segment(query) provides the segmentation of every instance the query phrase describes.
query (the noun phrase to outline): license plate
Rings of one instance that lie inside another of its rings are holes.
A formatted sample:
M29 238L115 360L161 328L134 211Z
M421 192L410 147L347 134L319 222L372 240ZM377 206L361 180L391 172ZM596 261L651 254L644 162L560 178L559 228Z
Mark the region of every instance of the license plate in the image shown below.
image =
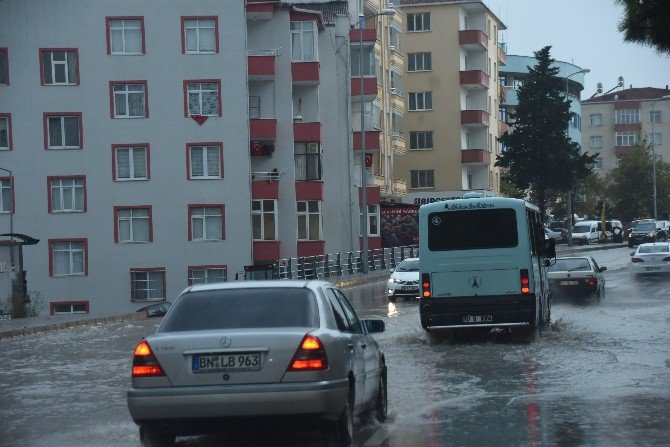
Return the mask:
M645 271L660 271L661 268L659 267L645 267Z
M492 322L492 315L474 315L476 316L469 315L465 315L467 316L463 316L463 322L466 323L477 323Z
M418 290L418 287L412 286L403 286L401 289L401 290L406 291Z
M234 370L256 370L260 369L260 353L221 353L217 354L199 354L193 356L192 365L192 369L194 373Z
M560 285L578 285L578 281L562 281L561 280Z

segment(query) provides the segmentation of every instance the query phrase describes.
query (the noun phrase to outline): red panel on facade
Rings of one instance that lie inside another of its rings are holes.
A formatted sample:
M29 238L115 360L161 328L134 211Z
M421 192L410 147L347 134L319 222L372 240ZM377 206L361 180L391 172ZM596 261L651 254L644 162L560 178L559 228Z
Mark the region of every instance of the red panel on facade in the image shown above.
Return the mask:
M500 65L506 65L506 54L504 50L500 47L498 47L498 59L500 63Z
M297 241L297 257L305 257L323 255L325 251L325 241Z
M246 6L246 11L249 12L257 12L272 13L274 8L272 4L248 4L253 2L253 0L250 0Z
M380 131L365 131L365 139L366 151L376 150L380 150ZM353 146L354 150L361 150L361 132L353 132Z
M499 126L499 134L503 134L509 130L509 126L508 124L504 122L499 120L498 122Z
M276 131L277 119L250 119L250 140L276 140Z
M485 48L487 47L488 39L487 35L481 30L460 30L459 33L459 45L480 45Z
M298 122L293 124L294 136L294 142L321 142L321 122Z
M641 102L639 101L622 101L620 102L616 102L614 105L616 110L623 109L640 109L641 107Z
M366 100L373 100L377 93L377 78L373 76L374 77L363 77L363 96L372 97ZM353 101L357 101L361 91L360 85L361 79L360 77L351 77L351 95Z
M615 124L614 129L614 130L618 132L625 131L640 131L640 124L638 123L634 123L632 124Z
M296 193L296 201L311 200L323 200L323 181L298 181L295 183Z
M274 76L275 72L275 56L248 56L248 76Z
M491 158L491 153L485 150L481 149L469 149L461 151L462 157L462 163L471 163L486 164L490 164Z
M460 71L460 85L479 85L488 88L489 86L490 76L481 70L471 70L467 71Z
M381 238L380 236L368 236L368 250L373 250L382 249ZM359 242L360 250L362 250L363 246L362 237L359 237Z
M366 189L366 200L367 204L380 204L380 187L376 186L368 186ZM363 202L362 201L362 188L358 188L359 203Z
M278 199L279 195L279 188L278 190L279 182L277 181L260 180L252 181L252 199Z
M272 261L280 258L280 241L253 241L253 261Z
M320 19L320 14L314 13L302 12L298 12L292 11L290 14L290 20L293 21L316 21Z
M486 112L482 110L461 110L461 121L462 125L477 125L490 126L490 115Z
M361 38L361 33L363 42L374 42L377 40L376 29L372 28L367 29L355 29L350 31L350 43L360 42Z
M293 82L312 83L319 83L319 62L292 62L291 66L292 78Z
M626 154L632 151L634 147L632 146L615 146L615 153L618 155Z

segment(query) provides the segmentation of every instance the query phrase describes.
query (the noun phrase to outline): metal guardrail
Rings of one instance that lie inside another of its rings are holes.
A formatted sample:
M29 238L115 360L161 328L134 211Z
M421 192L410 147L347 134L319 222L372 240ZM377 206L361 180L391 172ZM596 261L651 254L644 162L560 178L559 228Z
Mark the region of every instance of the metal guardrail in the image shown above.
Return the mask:
M350 252L293 258L280 259L274 263L274 275L280 279L325 279L334 278L343 279L363 273L362 251L350 251ZM418 245L368 250L368 272L372 272L394 268L405 258L418 257Z

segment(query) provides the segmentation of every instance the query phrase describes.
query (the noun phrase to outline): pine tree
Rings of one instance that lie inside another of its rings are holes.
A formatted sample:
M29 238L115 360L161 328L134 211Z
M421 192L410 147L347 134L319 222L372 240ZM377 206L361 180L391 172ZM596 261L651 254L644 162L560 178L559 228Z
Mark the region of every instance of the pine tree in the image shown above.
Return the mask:
M514 123L512 133L506 133L499 139L507 147L496 162L496 166L508 169L509 179L514 186L536 197L542 216L545 216L547 194L548 190L567 191L573 189L576 183L587 176L592 170L597 153L593 155L580 154L581 148L579 144L570 140L566 133L570 119L570 102L565 97L563 80L557 77L559 69L551 66L554 61L550 56L550 45L534 53L538 65L529 69L529 74L518 92L519 103L511 117Z
M624 5L624 15L618 27L620 32L624 32L624 41L655 47L658 52L662 54L670 55L670 5L670 1L666 0L617 0L617 3Z

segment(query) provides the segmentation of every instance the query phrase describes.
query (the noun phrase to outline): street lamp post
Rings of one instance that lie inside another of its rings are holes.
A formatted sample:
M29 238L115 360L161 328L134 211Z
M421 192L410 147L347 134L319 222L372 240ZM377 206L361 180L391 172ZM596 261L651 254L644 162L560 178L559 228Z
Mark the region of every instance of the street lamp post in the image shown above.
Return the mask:
M364 273L368 273L368 228L369 224L368 220L367 193L367 175L365 163L366 148L365 137L365 119L364 104L363 100L364 94L363 61L363 23L369 18L386 15L387 16L393 16L396 11L391 8L384 8L378 13L360 17L357 26L359 30L359 66L360 88L359 94L360 104L361 147L361 205L363 216L363 228L361 228L362 238L362 251L361 255L362 269Z
M572 203L572 191L568 191L567 204L567 213L569 217L568 240L568 245L572 247L572 228L574 224L573 222ZM569 78L573 76L581 73L585 74L590 72L590 69L583 69L570 74L571 75L566 76L565 97L568 101L569 83L568 85ZM569 121L566 130L566 136L570 137L569 136Z
M655 110L655 103L659 100L670 99L670 94L662 97L654 99L651 104L651 113L650 117L651 125L651 135L652 157L652 163L653 185L653 200L654 220L658 220L657 209L657 191L656 168L656 156L655 151L654 130L654 126L655 118L651 116Z

